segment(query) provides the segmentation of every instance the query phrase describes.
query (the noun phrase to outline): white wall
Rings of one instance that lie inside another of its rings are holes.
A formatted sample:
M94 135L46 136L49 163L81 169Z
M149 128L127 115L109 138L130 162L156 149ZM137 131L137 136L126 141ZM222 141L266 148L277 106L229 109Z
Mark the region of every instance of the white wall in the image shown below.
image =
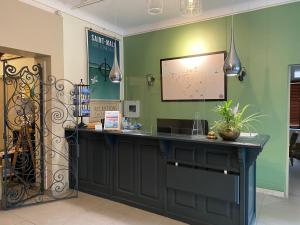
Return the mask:
M0 0L0 25L1 29L0 42L0 48L1 52L11 53L13 54L29 56L28 53L32 53L32 57L47 56L51 57L51 73L56 75L58 77L63 75L63 28L62 17L52 13L48 12L18 1L16 0ZM20 53L16 52L20 50Z
M77 18L66 14L62 14L63 18L63 30L64 36L63 40L64 44L64 77L69 80L75 83L79 83L81 78L87 84L88 71L87 58L87 47L86 28L91 28L95 31L110 36L115 37L120 40L120 49L121 51L120 58L122 70L123 70L123 37L121 36L106 30L100 27ZM121 99L123 99L124 93L124 85L122 81L121 88Z

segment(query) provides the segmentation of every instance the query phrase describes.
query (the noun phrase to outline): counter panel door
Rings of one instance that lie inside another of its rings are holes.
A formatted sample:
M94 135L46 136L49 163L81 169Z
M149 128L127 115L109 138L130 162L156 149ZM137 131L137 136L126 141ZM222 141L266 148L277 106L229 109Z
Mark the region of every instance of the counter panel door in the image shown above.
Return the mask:
M110 194L112 188L110 176L111 153L112 153L111 149L107 146L104 137L95 136L91 136L89 139L89 144L90 160L91 168L90 172L91 180L90 185L92 189L92 190L96 190L99 194Z
M98 195L102 196L105 195L109 195L111 192L112 186L110 170L112 152L110 148L106 144L104 137L94 134L87 135L81 135L79 140L80 146L79 174L79 190Z
M164 191L165 169L163 158L161 154L159 146L158 141L154 140L144 140L137 144L137 152L138 158L137 162L138 174L138 197L142 203L155 208L156 209L162 209L164 205L163 196Z
M167 190L167 213L172 216L176 217L185 218L189 221L193 221L196 225L200 220L202 224L228 225L235 225L239 224L240 192L239 188L240 180L237 167L237 154L230 148L222 148L217 146L195 145L191 145L188 143L176 142L171 145L171 150L168 155L167 164L166 180ZM228 174L224 174L224 170L228 170Z
M239 205L226 201L215 198L212 198L205 196L183 191L171 189L168 189L167 194L167 213L172 216L176 217L185 218L190 222L194 221L195 224L201 224L228 225L239 225Z
M114 194L120 197L127 199L132 199L133 201L136 199L137 187L137 181L136 160L137 160L134 142L131 138L119 138L116 142L114 149L115 160L114 185Z
M91 168L89 162L90 155L88 145L89 141L85 135L79 135L79 151L78 174L79 190L82 191L83 191L89 186L90 182L90 173L89 173Z

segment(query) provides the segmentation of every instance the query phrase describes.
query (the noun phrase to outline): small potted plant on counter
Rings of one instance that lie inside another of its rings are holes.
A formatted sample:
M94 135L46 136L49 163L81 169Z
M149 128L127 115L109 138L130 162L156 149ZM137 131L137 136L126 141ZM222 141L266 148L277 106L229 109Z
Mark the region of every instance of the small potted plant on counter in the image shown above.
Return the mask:
M215 121L213 126L212 129L216 131L223 140L228 141L235 141L240 135L240 133L242 129L249 130L254 127L250 124L253 122L258 121L257 119L262 116L258 113L256 113L246 116L244 115L249 106L249 105L244 106L240 111L238 102L236 106L232 106L232 100L229 100L218 106L214 110L221 116L221 120Z

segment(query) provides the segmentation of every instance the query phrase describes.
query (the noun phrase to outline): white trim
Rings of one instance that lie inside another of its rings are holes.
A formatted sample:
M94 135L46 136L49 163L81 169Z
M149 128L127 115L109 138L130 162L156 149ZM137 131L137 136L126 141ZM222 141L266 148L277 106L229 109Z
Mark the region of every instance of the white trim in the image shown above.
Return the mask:
M56 13L57 9L53 8L39 2L37 2L34 0L19 0L19 1L24 3L35 7L46 11L52 13Z
M286 160L286 173L285 171L286 176L285 193L286 197L290 196L289 195L289 142L290 138L289 131L290 133L289 129L290 113L290 82L291 76L290 78L291 65L289 65L288 68L287 85L288 96L287 103L287 107L288 111L287 116L288 116L287 133L288 143L287 141Z
M260 188L256 188L256 192L259 193L261 193L267 195L278 197L283 198L287 198L287 197L284 192L283 192L272 190Z
M138 26L130 28L124 28L116 26L111 23L90 15L89 14L79 10L73 10L66 5L56 0L18 0L23 2L48 11L54 12L61 11L65 13L101 27L105 30L107 29L117 34L126 36L130 36L143 33L165 29L198 22L203 21L219 18L231 15L243 13L257 10L291 3L295 2L299 2L300 0L256 0L244 2L237 5L210 11L204 13L198 17L188 18L180 16L169 20L161 21L158 23Z
M211 12L204 13L200 16L191 18L179 17L157 23L156 24L144 25L125 30L127 31L124 34L125 37L159 30L185 25L194 23L204 21L220 18L232 15L244 13L272 7L292 3L300 1L300 0L265 0L261 1L245 2L233 7L229 7L210 11Z

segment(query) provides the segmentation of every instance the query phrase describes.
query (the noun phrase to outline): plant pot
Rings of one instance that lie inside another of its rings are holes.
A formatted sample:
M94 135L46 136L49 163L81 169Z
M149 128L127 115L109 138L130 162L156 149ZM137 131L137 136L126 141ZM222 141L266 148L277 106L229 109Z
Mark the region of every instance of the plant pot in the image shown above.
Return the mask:
M240 135L240 131L238 130L231 130L227 129L229 130L225 130L219 131L219 133L220 137L225 141L235 141Z

